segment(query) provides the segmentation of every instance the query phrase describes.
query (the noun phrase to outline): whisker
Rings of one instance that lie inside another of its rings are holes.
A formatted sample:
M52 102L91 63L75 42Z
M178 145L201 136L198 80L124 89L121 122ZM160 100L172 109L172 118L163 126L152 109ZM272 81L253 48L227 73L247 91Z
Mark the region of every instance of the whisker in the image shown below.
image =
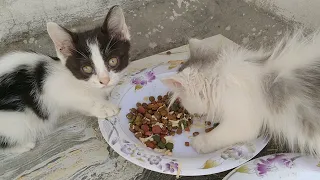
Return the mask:
M121 48L117 48L115 49L114 49L110 51L107 51L109 52L105 55L107 56L112 52L116 50L119 50Z
M74 48L71 49L83 56L84 58L89 59L85 54L81 52Z

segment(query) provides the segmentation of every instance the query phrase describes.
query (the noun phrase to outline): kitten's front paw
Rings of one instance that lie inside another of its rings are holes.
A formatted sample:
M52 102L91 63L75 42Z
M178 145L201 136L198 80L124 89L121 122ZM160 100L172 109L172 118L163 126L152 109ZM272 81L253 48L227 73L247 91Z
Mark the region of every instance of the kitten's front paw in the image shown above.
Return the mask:
M31 150L35 147L36 143L34 142L29 142L21 145L17 145L17 146L10 149L9 152L12 153L17 154L21 154L25 152L27 152Z
M120 110L118 107L110 103L106 103L104 104L100 104L94 107L92 111L92 115L97 117L98 118L105 118L114 116L118 114Z
M191 142L191 146L199 153L209 153L214 151L217 150L214 145L213 143L215 143L213 139L208 136L208 134L201 134L193 138Z

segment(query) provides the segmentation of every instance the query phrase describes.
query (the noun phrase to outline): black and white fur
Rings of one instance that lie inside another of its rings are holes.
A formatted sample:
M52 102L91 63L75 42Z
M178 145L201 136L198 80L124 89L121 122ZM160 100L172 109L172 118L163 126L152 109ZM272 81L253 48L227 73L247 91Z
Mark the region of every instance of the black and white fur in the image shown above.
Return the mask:
M117 84L129 62L130 36L121 7L113 6L110 10L102 26L89 31L78 33L73 33L58 25L51 22L47 24L47 30L54 43L58 56L60 60L54 59L48 56L31 52L13 52L5 55L0 58L0 149L9 152L21 153L29 150L35 147L37 138L47 134L54 126L59 116L70 111L78 111L83 114L100 118L104 118L112 116L118 113L119 109L105 99L107 95L113 87ZM84 66L92 68L92 73L86 73L82 70ZM112 66L109 61L113 57Z
M320 156L320 50L320 33L316 32L306 37L300 30L292 34L288 33L271 51L267 50L251 51L244 48L230 47L215 50L195 39L190 39L190 48L191 54L190 58L180 69L178 74L163 80L174 92L174 97L180 97L183 105L191 113L205 114L216 122L220 122L219 126L211 132L197 136L192 141L192 145L199 153L207 153L235 143L251 140L258 136L261 130L265 130L276 138L280 140L280 144L287 143L292 150L298 150Z

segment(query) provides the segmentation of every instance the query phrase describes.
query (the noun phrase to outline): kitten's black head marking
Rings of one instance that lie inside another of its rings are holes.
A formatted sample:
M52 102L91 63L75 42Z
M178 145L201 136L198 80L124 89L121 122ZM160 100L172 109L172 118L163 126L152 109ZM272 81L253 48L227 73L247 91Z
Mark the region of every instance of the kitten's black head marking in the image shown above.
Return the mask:
M85 73L81 70L83 66L90 66L94 69L95 68L93 60L91 59L91 54L89 44L97 44L100 50L100 53L104 61L105 66L108 71L119 72L126 68L129 63L130 37L123 13L119 6L114 6L109 11L102 26L88 31L74 33L53 23L48 25L48 32L55 45L58 54L61 53L64 58L59 59L65 59L65 65L77 79L86 80L90 78L92 74ZM118 58L118 64L114 67L109 66L108 63L111 58Z

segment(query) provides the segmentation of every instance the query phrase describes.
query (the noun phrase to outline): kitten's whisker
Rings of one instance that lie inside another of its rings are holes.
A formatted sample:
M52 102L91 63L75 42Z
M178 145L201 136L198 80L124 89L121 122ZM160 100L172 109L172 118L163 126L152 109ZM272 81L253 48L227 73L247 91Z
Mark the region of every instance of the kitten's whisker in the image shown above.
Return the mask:
M116 50L119 50L121 48L117 48L115 49L114 49L110 51L108 51L107 55L105 56L107 56L112 52Z
M74 48L71 49L83 56L84 58L89 59L85 54L79 51Z

